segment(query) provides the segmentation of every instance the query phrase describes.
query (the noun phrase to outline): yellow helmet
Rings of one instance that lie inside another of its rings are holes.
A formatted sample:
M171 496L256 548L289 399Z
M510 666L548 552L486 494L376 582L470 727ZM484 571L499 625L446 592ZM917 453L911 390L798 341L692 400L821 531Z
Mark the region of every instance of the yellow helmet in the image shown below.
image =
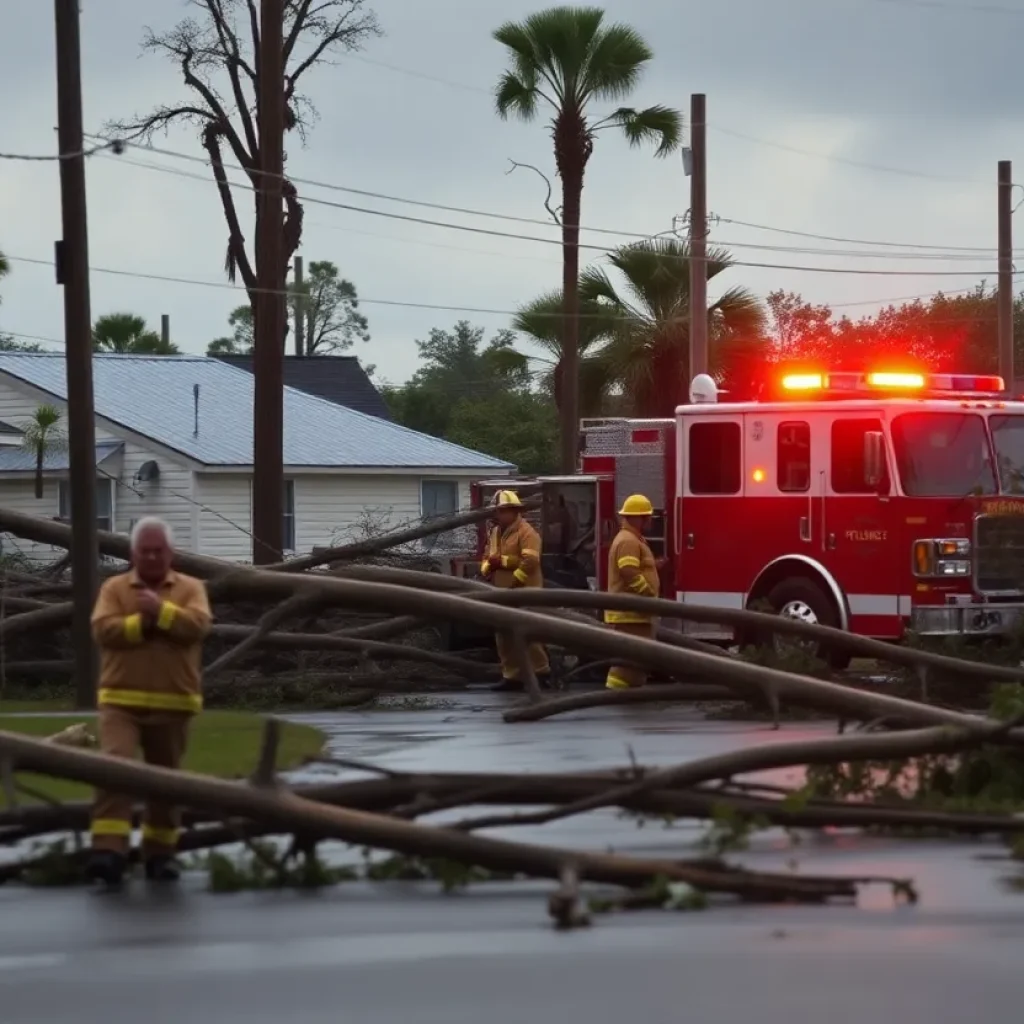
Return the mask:
M653 515L654 510L652 504L646 496L638 494L634 494L626 498L618 512L619 515L630 517L635 516L648 516Z
M518 508L522 507L522 503L516 492L511 490L500 490L494 496L492 500L492 505L496 509Z

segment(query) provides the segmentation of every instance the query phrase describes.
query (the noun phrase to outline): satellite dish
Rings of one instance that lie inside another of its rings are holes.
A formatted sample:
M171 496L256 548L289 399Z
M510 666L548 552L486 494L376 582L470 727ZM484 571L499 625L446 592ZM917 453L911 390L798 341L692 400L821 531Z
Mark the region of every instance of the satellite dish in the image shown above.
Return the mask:
M148 460L141 465L137 471L136 478L139 482L149 482L159 479L160 471L158 463L154 460Z

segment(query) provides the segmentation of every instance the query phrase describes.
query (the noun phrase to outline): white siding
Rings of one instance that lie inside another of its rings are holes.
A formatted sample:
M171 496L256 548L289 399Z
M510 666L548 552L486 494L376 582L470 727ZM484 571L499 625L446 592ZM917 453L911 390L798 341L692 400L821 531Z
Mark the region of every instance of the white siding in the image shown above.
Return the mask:
M128 533L134 520L146 515L158 515L173 527L177 545L185 550L194 550L191 495L191 471L186 465L167 458L163 453L155 453L117 433L113 427L97 422L96 441L122 441L124 452L105 460L98 477L113 476L115 483L114 497L115 530ZM56 517L58 513L58 482L56 478L45 479L43 500L35 500L33 479L0 477L0 505L18 511L45 517ZM41 404L52 404L64 410L64 402L16 388L0 377L0 420L21 428ZM65 551L2 535L3 552L18 551L36 560L47 561L61 556ZM145 483L135 480L139 467L149 459L156 459L161 472L157 480Z
M176 546L183 550L196 551L196 541L192 534L192 473L187 466L173 462L161 453L156 454L133 442L125 441L122 470L118 479L115 496L117 532L129 532L134 521L144 516L155 515L165 520L173 528ZM141 464L154 459L159 467L159 477L153 481L143 482L135 479Z
M196 473L195 478L195 497L199 504L198 523L198 549L202 554L234 561L251 562L251 528L250 477L246 475Z
M367 536L367 525L374 531L385 531L413 523L420 518L420 478L415 476L379 475L317 474L287 475L294 482L297 553L305 553L314 548L361 539ZM198 473L196 494L201 506L199 513L199 547L203 554L238 561L251 561L251 476ZM458 478L461 508L469 505L471 477Z

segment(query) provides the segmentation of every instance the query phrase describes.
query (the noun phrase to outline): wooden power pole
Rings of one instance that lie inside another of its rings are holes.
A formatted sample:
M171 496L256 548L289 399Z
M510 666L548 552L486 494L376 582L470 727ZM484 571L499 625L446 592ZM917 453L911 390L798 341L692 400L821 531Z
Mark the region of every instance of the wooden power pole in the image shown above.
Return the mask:
M296 255L294 259L294 330L295 334L294 345L295 355L301 357L305 355L305 324L306 306L303 288L304 284L304 272L303 257Z
M56 243L55 261L57 282L64 290L67 411L70 472L71 558L73 598L73 634L76 704L81 710L96 706L96 663L90 623L98 576L94 399L93 395L91 323L81 69L79 0L55 0L55 17L60 175L63 238Z
M1014 377L1013 269L1012 216L1012 163L1008 159L998 163L998 286L997 309L998 357L999 372L1010 395L1016 393Z
M689 370L691 380L698 374L708 372L707 275L707 226L706 133L706 98L704 94L692 94L691 99L691 145L692 157L690 209L689 264L690 311L689 318L690 365Z
M283 241L284 220L282 187L285 109L283 54L284 0L261 0L258 66L258 105L260 190L256 226L257 296L255 306L254 399L253 419L252 554L253 564L267 564L280 559L282 547L283 505L283 366L287 315L286 271Z

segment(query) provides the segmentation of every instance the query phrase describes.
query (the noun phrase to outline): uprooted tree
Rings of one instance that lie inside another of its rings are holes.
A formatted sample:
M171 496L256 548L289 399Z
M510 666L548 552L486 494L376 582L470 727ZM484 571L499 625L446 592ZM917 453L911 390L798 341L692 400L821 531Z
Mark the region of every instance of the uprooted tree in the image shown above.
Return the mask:
M258 55L260 40L258 0L189 0L200 12L197 17L184 19L164 34L148 30L142 44L144 51L160 54L177 65L191 99L159 106L152 113L106 124L106 133L115 139L149 141L156 132L184 123L195 127L209 158L229 233L224 267L231 281L239 274L254 306L256 291L255 261L249 254L236 201L228 179L225 157L230 154L245 172L254 191L254 208L264 185L260 171L260 149L256 113L259 90ZM284 35L286 130L296 132L304 143L318 113L311 101L299 88L312 69L330 62L337 54L357 51L380 33L378 22L365 0L286 0ZM288 262L301 241L303 210L295 187L286 175L283 185L285 207L284 262Z
M0 811L0 846L87 827L87 805L21 803L34 789L18 772L35 772L180 804L189 809L183 851L244 843L267 884L322 884L338 877L315 860L318 843L331 840L387 851L403 859L390 868L376 863L368 877L434 877L453 885L485 872L551 878L559 883L547 906L557 926L572 927L589 922L579 884L590 881L624 887L628 892L597 904L602 907L693 906L716 892L755 901L852 899L865 882L888 882L899 898L916 899L911 880L812 876L747 871L722 856L749 829L768 824L795 829L829 826L1021 837L1024 821L1015 813L1023 801L1024 668L960 660L755 612L693 607L646 598L547 589L503 591L468 580L356 560L440 529L464 526L488 514L477 510L256 570L181 552L179 567L205 579L213 599L269 606L256 624L226 635L235 644L205 671L212 676L253 647L294 636L299 645L338 641L371 653L419 623L458 619L509 634L518 652L529 694L504 712L505 722L526 723L595 704L708 699L799 705L870 726L867 734L768 744L654 770L633 766L581 774L406 774L326 757L338 766L378 777L290 789L273 776L279 732L271 719L251 782L228 782L146 766L0 732L0 785L8 808ZM954 675L976 691L984 682L1009 684L1010 697L983 716L761 665L717 651L664 628L657 641L617 634L583 613L605 607L725 624L820 641L921 672ZM689 859L633 857L516 842L477 835L485 829L544 823L611 807L633 815L710 820L724 835L714 839L711 856ZM534 639L588 656L637 663L684 682L637 692L542 696L528 667L525 644ZM11 574L0 601L0 641L66 622L72 610L57 582ZM82 853L49 850L0 867L0 881L58 869L67 880L81 876ZM291 619L321 620L334 608L378 613L380 619L365 627L299 637L279 631ZM0 508L0 529L45 544L64 546L71 541L67 526ZM735 781L738 775L791 765L810 766L806 784L787 791ZM418 820L447 810L487 806L520 809L425 824ZM100 550L115 559L127 556L128 538L103 532ZM293 837L284 847L266 842L269 837Z

